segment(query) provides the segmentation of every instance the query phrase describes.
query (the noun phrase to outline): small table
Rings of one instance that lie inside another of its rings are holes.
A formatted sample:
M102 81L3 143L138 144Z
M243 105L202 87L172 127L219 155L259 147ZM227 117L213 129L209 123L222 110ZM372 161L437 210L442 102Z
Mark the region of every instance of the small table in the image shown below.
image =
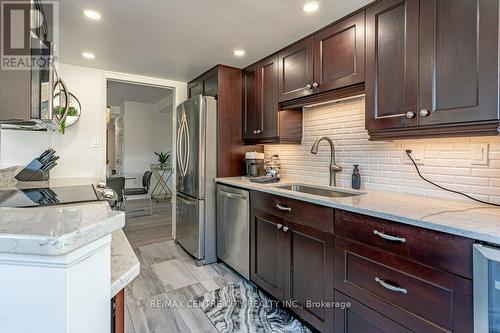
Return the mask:
M172 197L172 192L168 184L168 182L172 176L173 172L173 168L169 165L151 164L150 167L152 172L154 176L157 181L151 193L151 197L156 199L158 203L159 199L166 199Z

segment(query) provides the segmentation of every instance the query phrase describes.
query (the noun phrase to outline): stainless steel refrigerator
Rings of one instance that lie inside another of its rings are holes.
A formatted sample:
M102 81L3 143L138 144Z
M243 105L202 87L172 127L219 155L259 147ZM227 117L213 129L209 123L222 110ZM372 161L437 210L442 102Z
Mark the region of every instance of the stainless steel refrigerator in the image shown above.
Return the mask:
M197 259L197 264L205 264L217 262L216 249L216 187L215 182L217 166L217 106L214 98L199 95L184 102L177 107L177 130L176 151L177 155L176 178L176 241L188 252Z

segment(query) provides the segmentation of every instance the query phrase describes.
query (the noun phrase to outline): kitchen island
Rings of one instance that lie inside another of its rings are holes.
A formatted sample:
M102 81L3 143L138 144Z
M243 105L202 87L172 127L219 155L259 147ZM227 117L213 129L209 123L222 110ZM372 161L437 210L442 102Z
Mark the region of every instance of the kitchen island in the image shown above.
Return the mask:
M0 301L0 331L11 332L109 332L111 325L110 300L132 280L139 274L139 264L125 236L121 230L125 224L125 213L111 210L107 202L97 201L88 203L50 206L35 208L0 208L0 282L2 286L2 297Z

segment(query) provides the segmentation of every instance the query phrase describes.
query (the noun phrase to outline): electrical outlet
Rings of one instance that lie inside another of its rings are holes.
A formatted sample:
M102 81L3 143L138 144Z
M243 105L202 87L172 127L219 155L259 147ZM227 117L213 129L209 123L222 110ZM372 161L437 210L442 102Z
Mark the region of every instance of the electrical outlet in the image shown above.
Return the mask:
M403 148L403 164L413 164L409 158L406 153L406 150L410 150L412 151L411 155L412 157L418 165L424 165L425 161L425 147L422 145L404 145Z
M488 165L489 144L472 144L471 147L470 151L471 157L471 165Z

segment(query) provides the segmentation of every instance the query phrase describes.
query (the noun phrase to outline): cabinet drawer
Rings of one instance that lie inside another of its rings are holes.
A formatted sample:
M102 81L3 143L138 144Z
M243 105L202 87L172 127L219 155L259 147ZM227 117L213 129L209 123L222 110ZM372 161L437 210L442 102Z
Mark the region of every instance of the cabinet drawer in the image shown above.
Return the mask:
M340 210L335 211L335 231L336 235L387 251L424 264L472 279L472 246L474 241L470 239L435 231L394 222ZM391 236L399 239L391 240Z
M287 198L257 191L251 191L251 203L253 207L274 215L281 217L291 222L314 228L323 232L332 233L333 235L334 219L334 209Z
M400 257L349 240L336 237L335 242L335 257L336 263L335 276L335 285L337 289L356 299L361 300L370 307L383 314L392 318L390 313L384 313L384 306L379 303L388 303L409 312L402 319L397 321L407 327L411 327L413 322L423 319L442 329L457 332L472 332L472 281L452 274L410 261Z
M335 301L347 306L343 309L341 307L335 309L335 332L354 333L366 333L370 332L389 333L409 333L414 332L396 323L390 319L365 306L353 299L335 290Z

